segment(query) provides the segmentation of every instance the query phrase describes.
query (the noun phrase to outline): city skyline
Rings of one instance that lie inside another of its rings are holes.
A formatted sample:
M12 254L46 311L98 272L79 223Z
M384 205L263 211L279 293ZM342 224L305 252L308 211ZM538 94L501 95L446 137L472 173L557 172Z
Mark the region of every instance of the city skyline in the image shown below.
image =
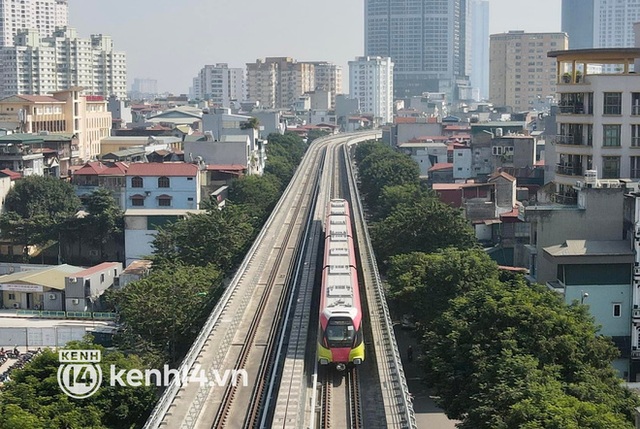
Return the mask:
M270 56L290 56L299 61L330 61L342 66L344 72L348 70L348 61L364 54L364 0L356 2L344 2L337 0L324 0L320 9L300 8L299 3L291 0L274 0L270 2L249 1L240 3L224 0L214 3L201 0L184 0L180 2L165 0L140 0L135 2L90 0L69 0L69 25L77 29L80 36L87 37L91 34L104 34L112 36L115 48L127 54L128 88L136 77L157 79L159 92L186 93L192 84L193 76L206 64L225 62L231 67L246 67L246 63ZM490 0L490 34L512 30L539 31L560 31L560 0L540 0L533 8L529 2L509 0ZM345 33L337 34L335 29L343 29Z

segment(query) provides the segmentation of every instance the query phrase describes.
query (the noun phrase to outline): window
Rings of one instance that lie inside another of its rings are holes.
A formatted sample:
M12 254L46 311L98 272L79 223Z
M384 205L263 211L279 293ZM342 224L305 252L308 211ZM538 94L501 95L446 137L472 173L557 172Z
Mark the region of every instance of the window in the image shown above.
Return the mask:
M630 178L640 178L640 156L631 156L630 159Z
M8 299L11 300L15 300L16 298L15 299L15 295L14 293L10 293L9 295L8 293Z
M603 156L603 171L602 178L604 179L619 178L620 168L620 157L612 156Z
M621 104L622 94L615 92L605 92L604 95L604 108L603 113L606 115L621 115Z
M163 195L158 197L158 205L161 207L170 207L171 205L171 197L167 195Z
M169 178L165 176L162 176L158 178L158 187L161 188L169 188L170 186L170 182Z
M603 146L620 146L621 142L621 125L613 125L609 124L607 125L603 125Z
M142 188L143 186L143 180L141 177L137 176L136 176L132 178L131 183L132 188Z
M613 317L621 317L621 314L622 304L618 303L614 303L613 306Z
M640 147L640 125L631 125L631 136L632 134L631 142L631 146L634 147Z
M100 281L102 284L105 280L105 274L101 274L100 277Z
M131 199L132 206L137 207L143 207L144 205L144 197L140 195L134 195L136 196L132 196Z

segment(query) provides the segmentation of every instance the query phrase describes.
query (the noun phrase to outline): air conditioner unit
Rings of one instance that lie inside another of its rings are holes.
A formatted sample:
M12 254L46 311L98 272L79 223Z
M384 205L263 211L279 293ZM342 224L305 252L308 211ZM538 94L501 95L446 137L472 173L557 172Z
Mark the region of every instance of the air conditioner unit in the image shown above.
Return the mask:
M634 276L640 276L640 267L634 267Z
M635 226L635 236L636 238L640 238L640 223Z
M20 303L14 303L13 306L13 308L18 309L20 308Z
M69 277L69 281L72 283L77 283L77 278L75 277Z
M79 303L79 299L72 299L72 304L74 305L78 305Z
M49 298L50 300L54 300L58 298L57 297L56 294L51 293L50 295L49 293Z
M515 153L514 152L514 147L512 146L505 146L504 149L504 153L511 154Z
M502 155L502 153L503 147L499 146L496 146L492 147L492 154L495 155Z

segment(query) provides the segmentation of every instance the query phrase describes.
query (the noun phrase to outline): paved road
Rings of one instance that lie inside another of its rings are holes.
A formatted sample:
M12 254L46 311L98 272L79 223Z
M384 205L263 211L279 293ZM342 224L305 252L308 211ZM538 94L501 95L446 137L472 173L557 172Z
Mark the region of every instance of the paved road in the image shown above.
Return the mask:
M404 369L410 391L414 398L414 409L418 426L421 429L455 429L455 425L456 421L449 420L442 410L436 406L430 391L423 383L420 376L420 370L415 359L419 354L419 349L416 341L411 334L411 332L400 329L399 325L395 325L395 333L402 359ZM407 352L409 345L412 345L414 352L414 360L408 363L407 356Z

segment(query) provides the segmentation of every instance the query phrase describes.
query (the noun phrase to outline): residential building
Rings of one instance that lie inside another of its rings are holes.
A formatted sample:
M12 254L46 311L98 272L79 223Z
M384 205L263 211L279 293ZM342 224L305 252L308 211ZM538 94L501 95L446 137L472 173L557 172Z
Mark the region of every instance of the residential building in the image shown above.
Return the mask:
M427 177L429 172L434 165L447 163L447 156L448 148L445 137L439 141L433 141L437 139L426 138L424 139L413 139L408 142L398 144L398 149L402 152L409 155L418 165L420 170L420 177Z
M107 289L112 288L118 284L118 278L123 270L122 263L118 262L105 262L98 265L77 272L72 275L65 278L64 309L66 311L93 312L102 310L100 297Z
M100 96L81 95L82 88L71 88L68 90L56 92L50 96L36 95L15 95L0 100L0 121L6 124L11 124L14 130L25 133L42 133L71 135L77 137L77 155L71 157L76 157L83 161L97 158L100 151L100 140L110 135L111 121L111 114L108 110L106 101Z
M66 27L68 24L68 0L0 0L0 47L13 46L14 42L14 38L18 32L27 29L35 29L44 37L50 37L58 27Z
M145 78L134 78L134 80L131 89L131 99L138 100L146 98L151 98L155 97L158 93L157 79Z
M152 261L148 260L135 260L130 263L127 266L122 272L119 277L117 288L124 288L128 284L134 281L140 280L148 275L151 271L152 265Z
M113 94L121 98L126 98L126 56L124 52L115 51L110 35L91 35L89 39L79 38L74 29L65 27L55 30L50 37L42 38L36 29L21 30L16 36L14 46L0 48L0 61L3 65L3 72L0 76L0 98L18 94L39 95L47 94L82 86L85 94L108 97Z
M553 150L545 150L545 181L555 183L554 191L558 200L575 199L576 193L573 184L587 176L587 171L597 179L640 178L640 75L633 73L633 62L640 60L640 48L609 48L605 49L553 51L547 54L558 62L557 82L559 107L556 117L557 126L555 137L551 139ZM591 63L606 66L614 65L620 69L617 73L595 74L589 73Z
M108 102L107 109L111 113L112 119L112 129L121 129L126 127L133 122L132 110L128 103L123 100L118 99L115 95L111 95L106 102Z
M473 88L477 89L478 93L478 98L474 101L487 100L489 96L489 0L470 0L470 20L471 46L468 50L470 61L470 68L467 72L470 78L470 83Z
M105 163L98 161L90 161L80 168L73 172L72 181L78 196L83 200L95 191L99 189L108 189L112 194L115 200L123 211L126 207L125 191L126 185L126 172L128 168L128 164L121 162L109 163Z
M178 106L146 116L145 121L146 124L154 124L172 128L181 125L188 125L192 130L200 130L201 128L202 109L190 106Z
M171 136L109 136L100 139L100 157L102 158L107 154L129 149L138 148L142 148L145 154L150 154L157 150L181 151L182 147L182 139Z
M271 109L276 108L289 109L300 95L315 89L314 65L310 63L299 62L289 57L268 57L264 59L257 59L255 63L247 63L247 79L246 83L248 100L259 102L261 106Z
M336 95L343 93L343 82L342 67L329 62L310 62L314 65L315 92L321 91L328 92L330 99L330 104L326 109L335 109L335 103Z
M188 159L201 160L206 166L228 166L223 170L239 170L248 175L261 175L264 170L264 165L266 157L263 145L253 146L250 140L249 136L241 134L237 135L225 134L219 140L215 140L209 135L203 138L196 140L189 140L185 141L185 153ZM256 150L251 148L256 146Z
M467 0L451 0L446 2L439 0L365 0L365 55L371 57L390 57L395 65L393 85L395 98L398 99L421 94L425 92L445 92L449 100L457 100L458 87L469 85L466 76L467 22Z
M594 316L596 324L601 326L600 334L612 337L621 352L620 358L614 361L614 366L625 379L629 374L629 357L631 345L631 276L634 264L634 254L632 245L624 235L624 204L625 184L618 180L604 181L579 181L575 183L576 197L572 204L538 204L521 207L519 217L530 225L530 238L528 243L516 245L515 258L517 265L528 268L530 281L547 285L550 289L561 294L567 303L578 301L589 306L590 313Z
M174 209L187 209L191 210L198 209L201 201L200 184L200 169L198 165L187 163L180 162L176 163L131 163L126 171L125 204L126 208L167 210Z
M238 101L242 101L246 99L245 94L244 71L242 68L230 68L225 62L213 65L206 65L202 68L197 76L193 79L194 97L203 100L211 101L215 106L222 107L231 107L231 100Z
M394 64L389 57L368 57L358 57L353 61L349 61L349 75L350 97L358 99L361 112L372 114L379 124L391 123L393 120L393 96L394 74Z
M630 47L635 46L633 24L640 21L640 4L633 0L608 1L604 0L562 0L562 14L561 29L569 35L570 49Z
M516 111L529 110L541 100L545 100L547 96L553 96L556 91L557 74L555 60L547 57L547 51L556 51L568 48L568 36L564 33L526 33L522 31L511 31L507 33L490 35L490 74L489 97L494 106L507 108Z

